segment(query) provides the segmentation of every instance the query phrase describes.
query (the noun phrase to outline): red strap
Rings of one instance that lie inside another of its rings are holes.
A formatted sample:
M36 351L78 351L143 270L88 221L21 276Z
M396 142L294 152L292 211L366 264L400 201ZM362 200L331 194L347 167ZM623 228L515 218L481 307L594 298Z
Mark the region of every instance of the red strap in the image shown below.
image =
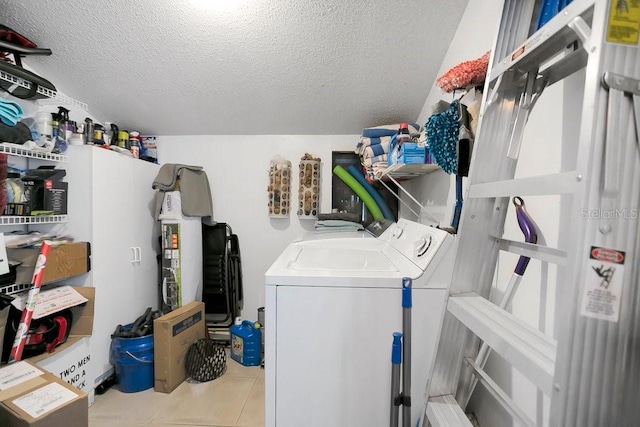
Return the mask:
M54 317L54 321L58 324L58 336L50 343L46 347L46 352L50 353L54 350L56 346L63 342L66 334L67 328L67 319L62 316Z

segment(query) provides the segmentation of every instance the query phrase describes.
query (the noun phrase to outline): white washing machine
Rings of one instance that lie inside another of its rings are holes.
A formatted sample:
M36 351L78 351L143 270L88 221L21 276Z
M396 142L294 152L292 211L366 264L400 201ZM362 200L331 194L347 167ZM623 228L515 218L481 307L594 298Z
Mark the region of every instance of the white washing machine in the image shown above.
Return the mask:
M423 412L425 391L435 355L454 261L453 237L444 231L406 220L398 220L377 237L366 232L309 236L288 246L265 274L266 293L265 310L265 398L267 427L372 427L389 425L392 332L402 332L402 277L413 278L412 339L412 427Z

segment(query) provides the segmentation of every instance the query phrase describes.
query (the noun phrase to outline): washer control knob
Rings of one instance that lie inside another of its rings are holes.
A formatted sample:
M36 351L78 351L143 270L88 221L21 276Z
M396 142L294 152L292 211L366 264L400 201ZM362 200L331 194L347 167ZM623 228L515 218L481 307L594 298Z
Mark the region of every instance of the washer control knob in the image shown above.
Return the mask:
M424 255L428 250L431 245L432 241L432 236L428 235L420 239L416 242L416 248L415 253L416 257L420 257Z
M403 229L398 227L393 230L392 236L396 238L399 238L403 233Z

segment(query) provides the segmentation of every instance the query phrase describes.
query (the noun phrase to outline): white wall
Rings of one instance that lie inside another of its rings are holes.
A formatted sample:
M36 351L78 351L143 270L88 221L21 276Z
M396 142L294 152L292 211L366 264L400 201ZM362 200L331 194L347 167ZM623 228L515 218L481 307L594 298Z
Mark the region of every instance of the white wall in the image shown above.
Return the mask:
M159 163L178 163L202 166L210 181L215 221L228 223L239 237L242 263L245 302L242 317L257 321L257 308L264 305L264 273L287 245L296 237L307 231L313 230L314 220L298 218L295 209L288 219L272 219L267 214L267 193L269 162L274 156L279 155L291 161L294 173L291 187L292 203L297 203L298 182L296 178L300 159L306 152L322 159L321 179L321 201L320 212L331 212L331 151L353 151L360 135L317 136L270 135L266 136L159 136Z
M501 2L493 0L475 0L469 2L461 21L439 70L438 76L442 75L448 70L461 62L478 58L492 48L496 34L502 8ZM444 226L449 226L451 222L455 200L455 178L441 171L426 176L417 178L408 183L406 187L440 222ZM454 101L454 94L444 93L434 82L416 123L424 126L431 115L432 106L442 99L449 102ZM455 94L456 98L462 94ZM407 214L407 218L413 219Z
M559 172L562 168L561 140L564 129L562 112L564 87L562 82L547 89L534 109L528 123L516 175L520 177ZM470 2L467 8L438 75L442 75L445 71L463 61L477 58L492 48L502 10L502 2L484 0ZM552 334L555 299L556 270L552 266L547 269L540 262L532 260L514 299L512 311L518 317L535 327L543 326L547 334ZM548 400L537 393L537 389L501 358L492 356L485 368L499 385L512 395L515 401L532 419L545 424L548 413ZM455 178L439 172L411 181L410 190L440 216L445 226L450 223L455 197ZM561 201L559 197L530 197L525 200L528 211L540 229L550 247L563 247L558 238L560 230L559 221ZM468 409L476 414L481 425L500 426L511 425L511 419L479 385ZM501 253L491 300L499 301L517 262L517 256ZM453 95L443 93L434 83L417 122L424 125L431 114L431 107L439 100L453 101ZM506 216L505 237L523 241L512 206ZM546 313L538 303L541 296L547 302ZM580 80L579 76L571 78Z

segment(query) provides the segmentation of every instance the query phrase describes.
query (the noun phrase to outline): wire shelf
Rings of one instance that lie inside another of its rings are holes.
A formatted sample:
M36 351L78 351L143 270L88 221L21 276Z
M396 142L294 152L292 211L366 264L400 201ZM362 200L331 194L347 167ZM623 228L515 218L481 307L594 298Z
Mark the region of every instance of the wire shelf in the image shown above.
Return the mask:
M0 293L9 295L21 292L26 290L30 290L31 284L9 284L11 285L0 286Z
M54 161L59 162L68 162L68 157L63 155L43 152L41 152L11 145L7 145L6 143L0 143L0 153L4 153L15 156L31 158Z
M439 165L435 164L394 164L383 171L378 175L376 175L376 179L381 179L387 176L390 176L398 178L408 178L428 174L441 169Z
M88 106L86 103L79 101L53 90L38 86L37 93L49 99L42 99L37 101L41 104L52 104L60 103L72 105L88 112ZM0 71L0 79L8 82L16 84L24 88L29 89L31 88L31 83L15 76L4 71Z
M0 225L20 225L41 224L60 223L64 223L68 222L68 215L43 215L41 216L0 216Z

